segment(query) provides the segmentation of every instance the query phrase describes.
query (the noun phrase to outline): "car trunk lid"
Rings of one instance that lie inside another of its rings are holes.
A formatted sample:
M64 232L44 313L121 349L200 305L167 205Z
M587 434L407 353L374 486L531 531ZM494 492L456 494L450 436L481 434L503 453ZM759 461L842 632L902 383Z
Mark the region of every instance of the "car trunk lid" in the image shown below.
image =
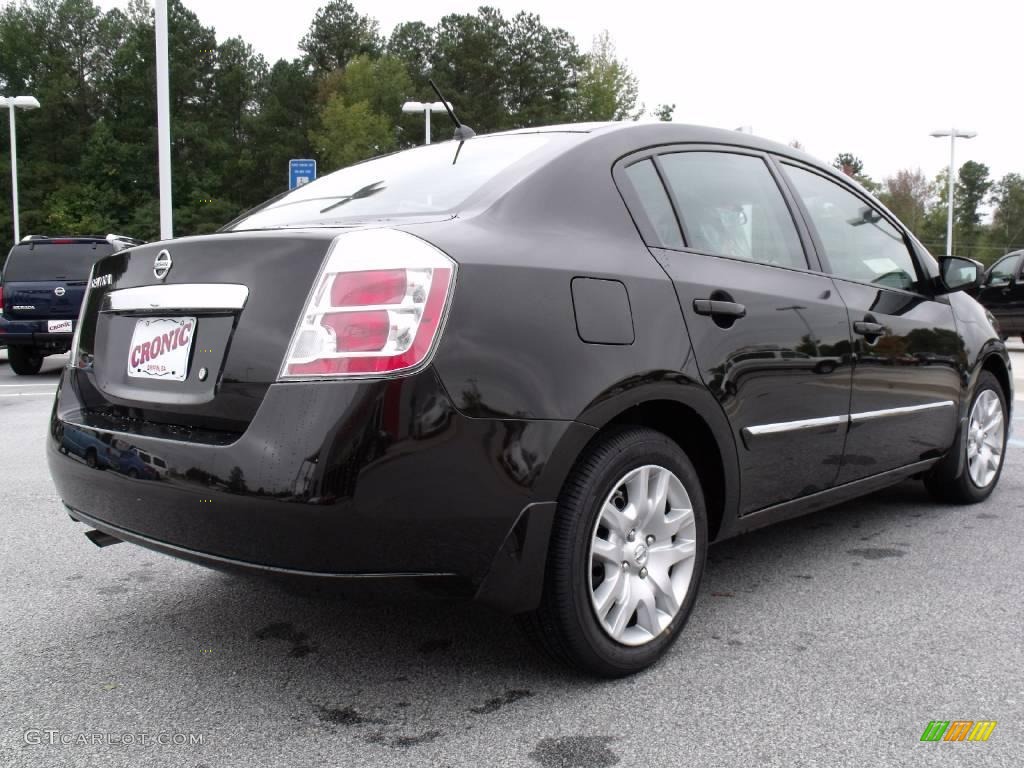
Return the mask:
M143 246L116 253L97 263L84 311L74 374L81 384L86 408L117 417L198 429L242 433L252 419L277 375L294 327L336 230L307 230L217 234Z

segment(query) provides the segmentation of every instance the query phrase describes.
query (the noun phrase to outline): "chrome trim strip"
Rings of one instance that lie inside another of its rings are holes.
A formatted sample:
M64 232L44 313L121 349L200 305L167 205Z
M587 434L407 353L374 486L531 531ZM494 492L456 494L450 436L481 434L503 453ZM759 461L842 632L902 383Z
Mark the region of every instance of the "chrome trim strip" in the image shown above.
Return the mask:
M933 409L952 407L956 405L953 401L941 401L931 403L865 412L851 414L851 422L859 422L872 420L885 417L903 415Z
M745 427L743 431L750 436L756 436L811 429L820 427L840 425L846 423L848 416L830 416L818 418Z
M236 284L172 284L147 286L112 291L104 296L101 311L232 311L243 310L250 290L245 286Z
M955 407L955 401L940 401L938 402L851 414L847 416L832 416L801 420L768 424L746 427L742 431L746 436L751 437L812 429L843 424L848 422L857 423L892 416L898 416L928 410L950 407Z

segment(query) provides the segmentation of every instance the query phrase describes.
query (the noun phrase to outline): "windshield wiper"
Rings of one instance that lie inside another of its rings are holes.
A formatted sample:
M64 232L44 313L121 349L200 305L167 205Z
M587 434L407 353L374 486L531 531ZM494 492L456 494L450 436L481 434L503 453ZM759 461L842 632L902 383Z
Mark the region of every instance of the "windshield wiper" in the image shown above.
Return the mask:
M350 202L354 200L367 198L384 190L386 187L383 180L381 180L367 185L363 187L351 194L343 197L336 202L328 206L320 211L321 214L325 213Z

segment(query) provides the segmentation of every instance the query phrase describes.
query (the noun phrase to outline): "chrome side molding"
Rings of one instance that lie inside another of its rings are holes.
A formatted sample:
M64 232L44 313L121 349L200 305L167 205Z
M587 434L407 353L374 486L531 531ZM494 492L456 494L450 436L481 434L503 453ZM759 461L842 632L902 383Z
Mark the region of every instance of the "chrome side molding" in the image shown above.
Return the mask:
M238 311L244 308L250 291L247 286L235 284L171 284L135 287L113 291L104 296L100 311L140 311L144 312L161 311L185 312L190 311Z
M908 414L926 410L936 409L950 407L955 407L954 401L940 401L938 402L924 404L851 414L851 422L855 423L865 421L892 416Z
M955 402L946 400L937 402L873 411L785 422L773 423L742 428L745 437L754 437L773 434L793 432L849 423L853 424L887 417L904 415L929 410L955 407Z
M847 423L848 416L829 416L818 418L768 424L748 427L743 430L748 436L755 436L805 430L828 426L833 426Z

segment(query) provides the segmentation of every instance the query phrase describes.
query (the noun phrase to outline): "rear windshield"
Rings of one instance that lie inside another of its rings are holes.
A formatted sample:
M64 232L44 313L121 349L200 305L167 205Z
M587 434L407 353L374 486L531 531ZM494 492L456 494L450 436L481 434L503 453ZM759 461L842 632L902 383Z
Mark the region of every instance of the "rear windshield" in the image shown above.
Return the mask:
M547 133L530 133L476 138L463 142L448 141L416 148L371 160L340 170L277 198L241 217L227 226L225 230L242 230L297 226L327 226L346 219L378 218L452 212L483 185L518 161L558 142L570 140L567 134Z
M112 247L106 243L96 244L37 244L33 246L20 245L12 249L4 266L3 275L4 282L25 282L59 280L77 281L86 280L95 261L102 257L112 253Z

